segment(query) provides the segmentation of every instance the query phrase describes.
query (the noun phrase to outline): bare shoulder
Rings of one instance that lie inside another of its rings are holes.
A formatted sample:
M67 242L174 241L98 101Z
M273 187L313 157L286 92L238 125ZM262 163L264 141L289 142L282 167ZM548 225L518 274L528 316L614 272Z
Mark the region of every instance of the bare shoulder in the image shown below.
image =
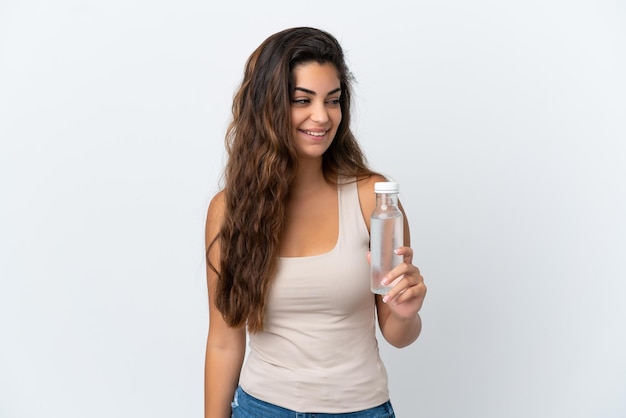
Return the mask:
M374 186L376 182L382 182L387 181L386 178L378 174L374 174L366 178L358 180L357 184L358 186L359 197L362 205L368 201L375 205L375 199Z
M211 199L208 210L208 216L212 215L213 216L219 215L223 215L224 210L226 202L225 199L225 194L224 190L219 192Z
M370 215L374 209L376 204L376 199L374 189L374 184L377 182L387 181L384 177L378 174L374 174L366 178L358 180L357 185L359 198L362 214L368 228L369 228Z
M224 217L226 204L224 191L220 191L212 198L208 208L208 211L206 221L206 240L207 244L211 242L218 233L221 227Z
M374 184L377 182L383 182L388 180L380 174L372 174L372 175L362 179L358 180L357 185L358 183L359 193L363 191L367 193L371 192L372 194L374 191Z

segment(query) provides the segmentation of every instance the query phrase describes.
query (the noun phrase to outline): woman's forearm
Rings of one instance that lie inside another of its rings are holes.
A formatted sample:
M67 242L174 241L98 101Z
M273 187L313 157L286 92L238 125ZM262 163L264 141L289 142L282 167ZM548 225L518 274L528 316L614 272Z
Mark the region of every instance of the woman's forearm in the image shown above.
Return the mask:
M406 347L414 342L419 336L421 332L422 326L421 318L418 312L412 319L408 319L396 318L390 311L383 322L381 322L381 331L386 341L398 348Z
M245 350L234 350L223 347L212 347L208 342L206 352L205 375L205 418L231 418L231 404L235 391L237 387Z

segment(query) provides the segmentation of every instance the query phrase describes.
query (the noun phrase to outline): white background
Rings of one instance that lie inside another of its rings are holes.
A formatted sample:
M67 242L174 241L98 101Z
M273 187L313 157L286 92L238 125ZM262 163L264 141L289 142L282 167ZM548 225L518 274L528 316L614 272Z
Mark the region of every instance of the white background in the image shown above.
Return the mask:
M267 36L286 27L305 25L327 29L341 40L357 82L354 128L373 167L398 179L412 228L413 247L429 288L421 340L401 351L380 343L389 370L392 398L398 417L616 418L626 416L626 266L626 163L626 6L623 1L581 0L363 2L359 1L274 2L177 0L37 1L1 0L0 17L0 417L202 417L204 347L208 320L203 253L203 231L206 206L218 187L231 100L249 54Z

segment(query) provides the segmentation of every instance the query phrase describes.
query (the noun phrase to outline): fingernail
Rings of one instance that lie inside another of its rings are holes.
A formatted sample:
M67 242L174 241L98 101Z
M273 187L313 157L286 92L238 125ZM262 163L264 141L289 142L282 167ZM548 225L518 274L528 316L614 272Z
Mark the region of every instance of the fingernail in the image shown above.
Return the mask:
M384 304L385 302L386 304L389 299L389 296L387 295L385 295L382 300L383 300Z
M394 252L395 254L399 254L400 250L401 249L395 249Z

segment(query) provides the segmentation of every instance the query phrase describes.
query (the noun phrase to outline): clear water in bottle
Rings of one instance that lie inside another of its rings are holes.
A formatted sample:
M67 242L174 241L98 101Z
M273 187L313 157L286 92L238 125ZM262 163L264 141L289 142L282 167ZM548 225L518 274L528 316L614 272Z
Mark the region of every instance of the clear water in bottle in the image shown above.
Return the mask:
M403 262L403 256L395 254L395 250L403 245L403 217L400 211L390 213L379 213L371 218L370 225L370 231L371 241L370 245L371 277L371 291L376 294L386 294L393 286L395 282L390 283L383 287L380 282L386 273Z

